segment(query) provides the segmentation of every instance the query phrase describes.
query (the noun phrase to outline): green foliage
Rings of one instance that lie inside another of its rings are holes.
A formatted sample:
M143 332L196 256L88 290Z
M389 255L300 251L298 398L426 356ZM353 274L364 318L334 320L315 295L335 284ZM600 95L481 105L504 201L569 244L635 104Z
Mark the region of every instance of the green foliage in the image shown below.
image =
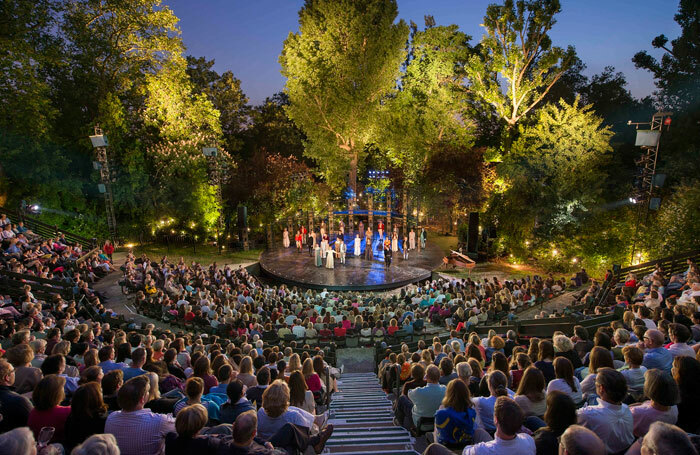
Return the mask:
M658 257L676 254L700 247L700 188L700 183L697 179L693 184L682 184L675 188L672 196L664 200L655 219L654 227L646 231L646 243L649 249L649 257Z
M504 120L510 129L545 97L547 93L562 76L575 59L575 52L572 46L566 50L552 45L549 33L556 21L554 17L561 9L559 0L505 0L502 5L492 4L488 6L484 22L486 32L480 44L480 53L471 57L466 68L470 84L470 90L496 111L498 116Z
M463 86L466 65L471 49L468 44L470 37L459 30L456 25L430 27L423 31L417 31L413 23L412 39L409 46L409 59L401 78L399 92L384 104L382 133L377 142L385 148L387 156L392 166L403 170L404 176L408 182L417 182L430 156L440 150L439 143L449 144L455 147L467 149L472 145L474 137L474 125L465 114L466 91Z
M332 187L340 189L345 187L345 177L350 171L349 186L355 190L357 166L364 158L364 147L377 133L377 122L382 100L394 88L405 53L404 48L409 29L403 21L394 24L398 12L395 0L307 0L299 13L299 33L290 33L285 41L280 60L283 75L287 78L285 92L289 96L290 104L286 109L289 116L306 135L305 153L320 166L319 172Z

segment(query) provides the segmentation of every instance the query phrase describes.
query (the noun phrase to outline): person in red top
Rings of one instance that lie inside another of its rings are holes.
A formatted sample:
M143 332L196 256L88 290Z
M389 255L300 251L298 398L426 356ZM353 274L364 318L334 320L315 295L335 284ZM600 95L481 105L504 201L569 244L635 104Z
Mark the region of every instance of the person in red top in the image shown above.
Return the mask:
M192 311L190 306L188 306L185 308L185 312L184 317L185 322L190 322L195 319L195 315Z
M346 331L352 328L352 324L351 321L349 321L347 316L345 314L342 319L342 326Z
M386 329L388 334L392 335L399 330L398 321L395 319L391 319L389 325Z
M295 241L298 252L301 252L302 250L302 235L300 231L297 231L296 235L295 236Z
M304 376L308 389L313 393L315 393L322 390L323 386L321 380L319 376L315 371L313 367L313 361L311 358L307 358L304 362L302 366L302 373Z
M29 415L27 425L32 431L37 439L43 427L54 427L55 431L50 443L63 443L65 438L65 423L71 411L70 406L62 406L58 405L65 399L64 387L66 378L52 374L45 377L38 383L33 392L32 398L34 402L34 408Z
M337 337L342 337L346 336L346 330L344 327L340 326L336 326L334 329L334 335Z
M113 260L112 256L114 251L114 246L108 239L103 246L103 251L105 255L109 257L110 262L114 261Z

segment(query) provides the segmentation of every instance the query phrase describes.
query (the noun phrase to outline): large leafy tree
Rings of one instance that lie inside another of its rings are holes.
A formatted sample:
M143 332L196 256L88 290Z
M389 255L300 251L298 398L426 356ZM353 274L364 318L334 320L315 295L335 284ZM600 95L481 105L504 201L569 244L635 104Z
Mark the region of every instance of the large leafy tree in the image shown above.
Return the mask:
M575 60L575 52L573 48L564 49L553 45L549 33L556 22L555 15L561 11L560 0L505 0L503 4L492 4L488 6L483 24L486 30L479 47L481 51L470 58L467 68L470 90L479 98L492 107L510 130L540 103L556 83L563 77L570 66Z
M465 76L465 66L471 51L469 44L470 37L459 30L456 25L444 26L430 26L419 32L415 24L411 24L412 29L408 60L400 79L399 90L385 105L382 132L377 142L383 146L393 167L402 169L407 182L417 182L432 154L441 150L447 145L464 152L473 142L474 124L466 114L466 91L462 83ZM432 18L428 17L426 23L433 24Z
M395 23L398 11L395 0L307 0L299 13L299 33L290 33L285 41L280 60L283 75L287 78L285 90L291 102L286 111L307 137L305 154L319 163L321 174L337 189L345 187L345 176L349 174L348 185L352 191L356 192L357 170L367 144L375 134L382 99L393 90L404 58L408 27L402 20Z

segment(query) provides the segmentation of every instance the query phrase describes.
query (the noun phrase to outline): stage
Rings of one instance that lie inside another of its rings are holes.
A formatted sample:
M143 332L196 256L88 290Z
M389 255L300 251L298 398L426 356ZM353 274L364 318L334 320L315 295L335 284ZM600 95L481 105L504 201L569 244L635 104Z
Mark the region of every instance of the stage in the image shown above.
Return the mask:
M343 290L389 290L419 281L430 279L432 271L440 266L445 253L428 239L426 247L419 253L415 250L410 251L408 260L404 260L401 250L394 253L391 268L385 268L383 254L376 252L372 261L353 256L351 246L348 246L346 264L340 264L339 258L335 258L335 269L325 269L325 259L321 268L314 265L314 257L310 256L306 245L300 254L294 246L265 251L261 254L259 262L262 273L269 277L288 285L314 289Z

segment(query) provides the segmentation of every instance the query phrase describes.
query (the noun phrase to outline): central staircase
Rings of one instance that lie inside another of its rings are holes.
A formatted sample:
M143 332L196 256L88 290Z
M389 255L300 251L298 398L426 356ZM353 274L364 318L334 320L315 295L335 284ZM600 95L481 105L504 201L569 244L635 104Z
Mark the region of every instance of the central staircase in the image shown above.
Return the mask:
M409 455L419 455L413 448L413 441L408 431L393 424L392 404L380 387L377 377L374 373L344 373L338 383L339 392L334 394L329 410L329 423L334 425L334 432L326 444L323 454L344 455L358 454Z

